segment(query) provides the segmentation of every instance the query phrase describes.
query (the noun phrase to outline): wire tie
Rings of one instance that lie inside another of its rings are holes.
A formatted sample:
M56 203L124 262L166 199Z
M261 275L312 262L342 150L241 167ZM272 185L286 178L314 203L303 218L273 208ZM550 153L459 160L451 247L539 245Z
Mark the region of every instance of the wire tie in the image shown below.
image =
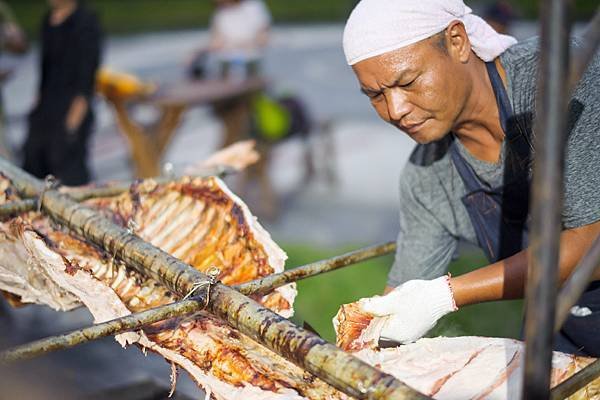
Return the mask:
M162 172L163 176L168 179L174 179L175 177L174 166L171 162L167 162L163 165Z
M374 393L374 389L371 385L371 387L366 387L361 383L363 382L357 382L357 388L361 394L361 395L366 396L370 395L370 394Z
M212 266L207 270L206 274L208 277L208 279L196 282L192 286L191 290L185 295L182 301L187 299L193 295L196 291L202 288L206 288L206 300L203 308L206 308L208 306L210 299L210 290L212 286L218 283L218 277L220 273L220 269L214 266Z
M129 235L133 234L139 229L139 225L136 223L134 219L129 219L127 225L127 231Z
M53 190L57 188L59 184L59 182L54 176L49 174L45 177L44 182L44 186L42 190L37 199L37 211L40 212L41 210L44 196L48 190Z

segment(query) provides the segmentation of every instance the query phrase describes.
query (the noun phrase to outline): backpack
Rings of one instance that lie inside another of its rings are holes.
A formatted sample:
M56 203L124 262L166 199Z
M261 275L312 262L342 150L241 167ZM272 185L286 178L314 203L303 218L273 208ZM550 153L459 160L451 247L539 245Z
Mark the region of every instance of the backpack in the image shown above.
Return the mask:
M266 142L279 142L296 135L307 137L311 128L310 123L306 109L301 101L295 96L291 95L287 95L279 97L272 97L265 93L260 93L253 98L251 106L252 120L252 136L259 140Z

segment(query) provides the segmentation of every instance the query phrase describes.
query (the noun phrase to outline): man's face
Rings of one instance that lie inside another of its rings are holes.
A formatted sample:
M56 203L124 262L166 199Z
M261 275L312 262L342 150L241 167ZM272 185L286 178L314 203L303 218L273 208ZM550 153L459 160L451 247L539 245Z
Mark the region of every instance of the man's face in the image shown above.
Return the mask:
M352 67L363 91L370 99L371 103L381 118L405 132L418 143L427 143L438 140L451 131L464 106L470 87L470 82L463 66L453 55L452 50L447 51L439 46L440 35L435 36L403 48L361 61Z

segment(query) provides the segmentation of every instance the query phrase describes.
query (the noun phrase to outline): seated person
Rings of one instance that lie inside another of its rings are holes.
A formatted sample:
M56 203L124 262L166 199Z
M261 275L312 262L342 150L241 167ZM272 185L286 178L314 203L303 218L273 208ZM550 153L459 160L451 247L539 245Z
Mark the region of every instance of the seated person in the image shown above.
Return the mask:
M259 71L259 65L264 49L268 42L271 17L268 9L261 0L215 0L216 9L211 21L210 32L210 41L208 47L197 52L192 59L191 68L192 77L205 79L210 57L217 66L217 74L221 77L227 77L241 79L256 75Z

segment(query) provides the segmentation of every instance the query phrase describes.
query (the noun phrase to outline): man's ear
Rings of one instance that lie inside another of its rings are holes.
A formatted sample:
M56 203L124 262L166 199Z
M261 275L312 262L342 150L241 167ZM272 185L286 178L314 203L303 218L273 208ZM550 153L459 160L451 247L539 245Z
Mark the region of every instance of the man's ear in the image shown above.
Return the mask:
M467 63L471 55L471 45L464 25L461 21L455 20L449 24L449 25L446 29L446 35L448 50L449 54L461 63Z

